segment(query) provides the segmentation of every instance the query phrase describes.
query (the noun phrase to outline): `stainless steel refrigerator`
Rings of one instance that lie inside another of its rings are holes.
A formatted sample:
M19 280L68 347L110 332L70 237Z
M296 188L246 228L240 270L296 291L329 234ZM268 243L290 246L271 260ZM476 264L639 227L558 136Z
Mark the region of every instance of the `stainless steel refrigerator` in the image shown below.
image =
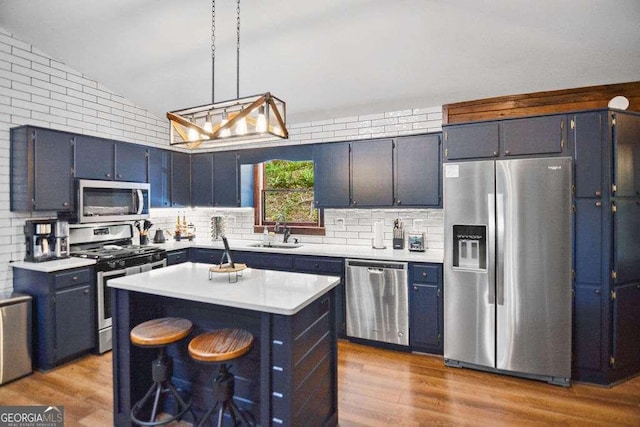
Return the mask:
M444 165L445 262L444 267L444 356L446 365L474 368L538 379L566 386L570 385L571 365L572 210L571 205L572 163L570 158L542 158L535 159L497 160L448 163Z

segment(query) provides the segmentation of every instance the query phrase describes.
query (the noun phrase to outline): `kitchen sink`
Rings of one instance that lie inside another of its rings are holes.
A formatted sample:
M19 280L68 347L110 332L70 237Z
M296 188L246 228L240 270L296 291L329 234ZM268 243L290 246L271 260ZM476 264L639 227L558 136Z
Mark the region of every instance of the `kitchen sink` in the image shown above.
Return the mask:
M290 249L297 248L302 246L302 244L292 243L267 243L260 242L248 245L248 246L252 247L265 248L288 249Z

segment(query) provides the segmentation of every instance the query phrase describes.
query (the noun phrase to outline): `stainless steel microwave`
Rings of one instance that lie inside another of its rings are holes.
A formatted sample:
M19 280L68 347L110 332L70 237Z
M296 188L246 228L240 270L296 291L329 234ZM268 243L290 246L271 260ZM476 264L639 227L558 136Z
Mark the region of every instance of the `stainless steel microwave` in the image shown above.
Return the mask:
M86 223L112 221L121 221L145 219L149 217L150 191L150 184L142 183L111 181L90 180L78 179L77 184L77 219L79 223Z

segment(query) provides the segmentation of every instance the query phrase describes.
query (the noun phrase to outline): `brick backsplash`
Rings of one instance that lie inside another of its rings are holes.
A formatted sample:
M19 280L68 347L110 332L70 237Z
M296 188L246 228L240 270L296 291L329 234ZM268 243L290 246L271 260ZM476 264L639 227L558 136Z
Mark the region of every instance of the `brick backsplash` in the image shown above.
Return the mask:
M24 246L23 227L25 219L56 216L54 212L38 212L33 214L10 211L9 168L10 128L25 124L165 148L169 146L169 125L166 119L158 117L105 87L99 82L77 71L33 46L14 37L0 26L0 291L12 289L12 274L10 262L24 259ZM439 106L290 124L290 138L279 145L302 144L406 135L441 130L442 114ZM442 247L442 210L360 210L325 210L326 237L301 236L304 242L370 245L373 222L383 220L387 226L384 244L390 244L393 219L402 217L409 230L415 229L426 232L429 246L433 248ZM230 238L255 239L260 237L253 233L253 208L237 208L233 209L195 209L181 210L196 227L198 238L209 238L211 215L225 216L226 232ZM173 229L178 211L171 209L152 209L153 228ZM242 147L272 146L274 143L254 143ZM225 146L226 151L234 146Z

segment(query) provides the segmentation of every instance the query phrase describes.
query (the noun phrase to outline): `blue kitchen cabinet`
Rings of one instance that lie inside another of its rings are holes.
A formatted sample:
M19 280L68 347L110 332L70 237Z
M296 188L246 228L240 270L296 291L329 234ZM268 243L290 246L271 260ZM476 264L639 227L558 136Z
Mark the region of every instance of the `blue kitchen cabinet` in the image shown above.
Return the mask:
M501 137L501 154L505 156L543 155L568 153L567 140L567 119L566 115L552 115L546 116L506 120L500 123Z
M171 201L171 195L170 191L171 185L171 151L155 148L149 148L149 178L151 198L150 203L151 207L170 207Z
M640 197L640 116L636 115L619 113L612 113L612 120L615 124L614 131L614 168L613 173L614 195L617 197Z
M214 204L213 171L213 153L204 153L202 154L196 154L192 155L191 160L191 205L197 207L212 207Z
M614 292L613 296L613 355L612 364L615 369L623 371L628 375L635 373L640 369L640 345L638 339L640 328L640 281L617 287Z
M115 179L119 181L138 182L149 182L149 149L142 145L124 142L115 142Z
M500 152L500 134L498 122L484 122L480 123L453 125L444 128L444 160L459 160L477 158L491 158L499 156Z
M191 248L190 251L189 259L191 262L211 264L218 264L220 263L223 252L222 250L203 248ZM235 262L236 261L235 257L235 252L231 252Z
M191 205L191 157L189 153L175 152L171 152L171 187L170 185L171 203L171 207L187 207Z
M595 111L575 114L570 116L570 122L568 138L569 144L573 146L575 151L574 161L576 197L583 198L593 197L602 198L604 188L607 183L603 181L604 175L604 167L606 163L607 155L608 120L607 113L602 111Z
M52 273L13 268L13 285L15 291L31 295L33 299L34 320L33 324L34 350L34 366L40 370L48 370L74 359L93 350L96 344L97 335L96 300L93 268L83 268L64 270Z
M115 146L113 141L101 138L83 135L77 135L75 138L75 178L102 180L115 180Z
M390 139L379 139L375 140L360 141L351 143L351 207L371 207L394 206L393 183L393 151L394 141Z
M613 269L615 272L615 281L620 284L635 281L640 281L640 198L628 199L617 198L613 203L614 214L613 215Z
M11 129L10 178L10 211L68 211L74 209L73 172L73 136L64 132L28 126L23 126Z
M213 163L213 188L214 192L213 205L217 207L235 207L240 206L240 197L239 192L240 186L239 163L238 154L235 152L218 152L214 154Z
M604 229L604 223L603 218L605 206L600 200L591 198L585 199L580 198L575 200L575 243L574 247L575 251L574 258L575 281L581 283L600 284L603 279L603 265L602 261Z
M350 145L347 141L338 143L327 143L314 145L313 149L314 171L314 203L316 208L332 207L337 208L350 206Z
M395 156L394 175L394 205L399 206L425 206L436 207L441 206L442 187L441 168L441 133L404 137L398 138L395 142L394 152Z
M166 256L167 266L175 265L189 261L190 257L189 253L189 249L185 249L181 250L177 250L167 251L167 258Z
M409 315L410 334L409 341L411 350L435 354L443 354L443 295L442 264L419 264L411 263L409 267Z
M578 284L574 285L573 348L573 376L579 374L584 380L592 380L591 376L598 377L597 373L601 370L602 360L607 357L602 350L607 348L603 344L603 313L602 306L604 297L600 286L591 284Z

